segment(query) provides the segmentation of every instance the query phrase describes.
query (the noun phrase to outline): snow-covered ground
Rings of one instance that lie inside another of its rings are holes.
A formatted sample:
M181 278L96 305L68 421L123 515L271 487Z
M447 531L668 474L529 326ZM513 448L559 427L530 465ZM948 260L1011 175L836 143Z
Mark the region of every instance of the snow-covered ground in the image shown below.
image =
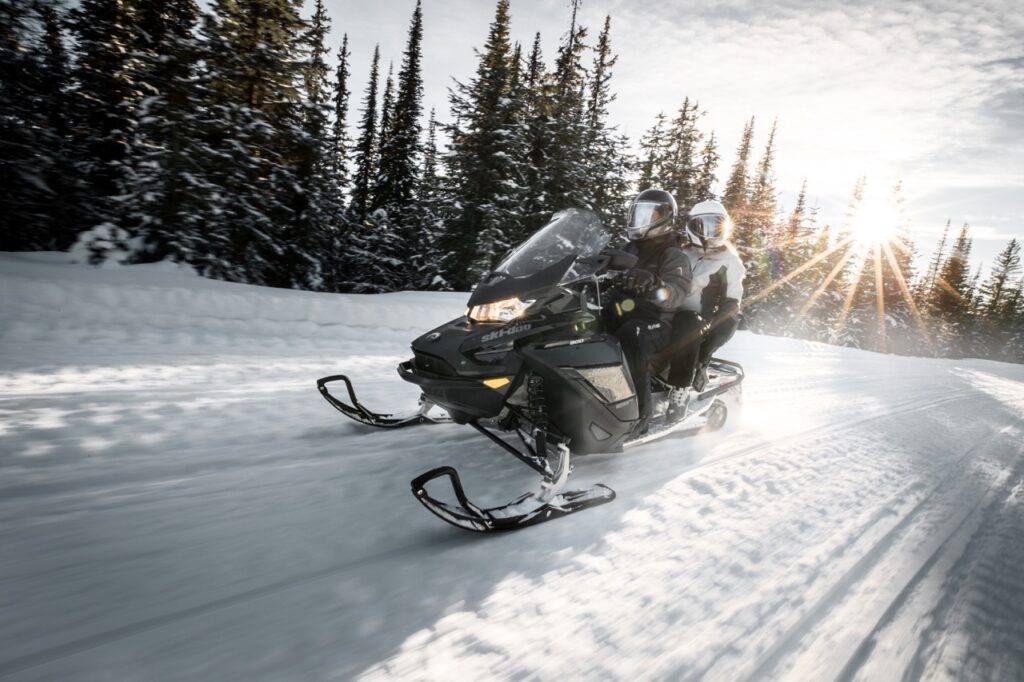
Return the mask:
M462 311L465 295L415 293L369 296L311 294L213 282L155 265L103 270L65 264L62 254L3 254L0 268L0 678L25 680L548 679L1024 679L1024 367L990 362L899 358L741 332L723 355L747 367L744 401L722 433L654 443L624 455L579 458L573 481L607 483L619 493L611 504L516 533L486 537L458 531L428 514L409 494L409 479L434 465L454 464L480 502L503 502L536 484L530 471L465 427L444 424L383 433L347 422L318 396L314 379L337 372L353 374L366 404L384 410L414 407L417 393L394 374L413 337Z

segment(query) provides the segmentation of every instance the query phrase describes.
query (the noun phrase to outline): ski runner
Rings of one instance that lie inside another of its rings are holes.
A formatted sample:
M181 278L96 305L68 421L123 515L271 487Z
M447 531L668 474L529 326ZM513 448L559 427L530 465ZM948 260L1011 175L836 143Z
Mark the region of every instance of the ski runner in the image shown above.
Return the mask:
M629 209L626 230L629 241L624 250L637 256L639 260L633 268L625 272L605 311L607 327L619 340L636 389L640 416L635 433L645 434L652 412L650 377L652 356L668 348L672 338L672 319L681 309L690 292L691 263L680 248L675 228L678 211L674 198L667 192L657 189L648 189L636 196Z
M703 390L707 380L706 367L714 352L730 339L738 327L743 288L742 283L746 270L735 249L729 242L733 224L724 206L717 201L703 201L693 206L689 212L685 228L690 243L682 249L691 266L692 283L680 305L682 311L674 316L672 323L671 364L668 380L674 387L670 394L667 417L670 421L684 417L692 395Z

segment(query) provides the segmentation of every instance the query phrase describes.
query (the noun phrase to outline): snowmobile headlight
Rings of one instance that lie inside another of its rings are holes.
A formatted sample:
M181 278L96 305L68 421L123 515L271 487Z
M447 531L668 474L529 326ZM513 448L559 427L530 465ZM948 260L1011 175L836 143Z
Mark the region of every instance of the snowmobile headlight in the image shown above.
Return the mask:
M621 401L632 396L633 392L621 364L602 367L576 368L580 375L607 401L612 403Z
M510 298L487 304L475 306L467 309L466 316L473 321L482 322L507 322L521 317L529 306L533 304L534 300L523 301L516 297Z

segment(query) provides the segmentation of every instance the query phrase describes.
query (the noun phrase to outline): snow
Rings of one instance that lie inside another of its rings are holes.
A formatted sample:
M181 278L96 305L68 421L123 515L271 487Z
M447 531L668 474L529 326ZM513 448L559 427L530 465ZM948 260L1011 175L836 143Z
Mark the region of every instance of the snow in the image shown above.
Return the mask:
M747 369L744 397L723 432L649 444L626 454L577 458L569 486L603 482L618 491L615 502L517 533L484 537L453 529L421 509L407 483L429 467L455 464L472 496L485 505L505 502L536 485L535 475L464 426L438 424L384 433L347 422L316 394L316 377L350 372L367 406L398 410L414 408L417 393L394 374L413 337L463 312L466 294L326 295L214 282L168 265L97 268L67 263L68 254L0 254L0 678L21 680L434 679L1023 679L1024 670L1024 367L983 361L903 358L740 332L723 354Z

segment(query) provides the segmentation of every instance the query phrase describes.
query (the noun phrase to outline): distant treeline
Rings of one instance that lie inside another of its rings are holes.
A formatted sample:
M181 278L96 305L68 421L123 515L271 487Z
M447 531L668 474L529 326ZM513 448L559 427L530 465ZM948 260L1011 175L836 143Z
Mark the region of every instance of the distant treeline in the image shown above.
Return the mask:
M720 197L715 194L720 156L714 133L701 130L702 107L687 97L676 113L659 113L632 155L630 142L609 119L615 61L609 16L595 35L578 21L580 0L570 3L568 27L550 64L541 53L539 32L529 47L511 42L509 1L499 0L472 77L451 87L448 125L423 112L421 78L423 14L416 1L397 72L376 50L349 139L350 75L347 34L336 49L325 44L331 21L321 0L306 17L300 0L217 0L205 10L192 0L84 0L71 9L55 1L0 0L0 184L0 250L70 249L99 262L184 262L206 277L329 292L379 292L403 289L469 289L506 252L564 207L589 207L619 233L630 196L642 187L662 187L675 195L682 210L703 199L720 198L736 220L735 243L749 266L744 324L754 330L900 353L980 356L1024 362L1024 310L1018 241L1010 241L987 275L968 271L971 242L968 226L944 237L926 272L912 273L914 248L905 231L899 185L891 191L891 228L864 238L861 210L866 180L858 179L842 226L818 226L804 186L788 216L776 205L774 123L759 160L751 159L754 119L748 122Z

